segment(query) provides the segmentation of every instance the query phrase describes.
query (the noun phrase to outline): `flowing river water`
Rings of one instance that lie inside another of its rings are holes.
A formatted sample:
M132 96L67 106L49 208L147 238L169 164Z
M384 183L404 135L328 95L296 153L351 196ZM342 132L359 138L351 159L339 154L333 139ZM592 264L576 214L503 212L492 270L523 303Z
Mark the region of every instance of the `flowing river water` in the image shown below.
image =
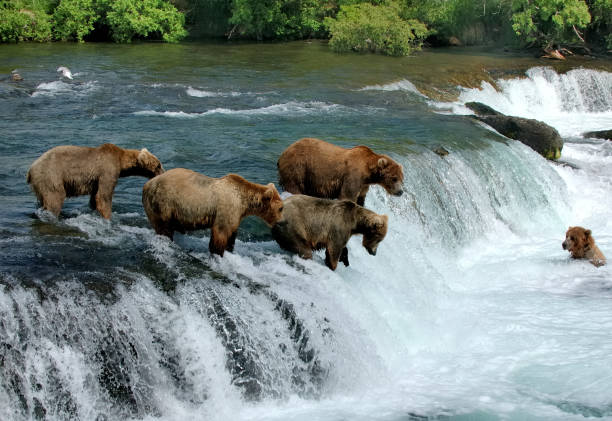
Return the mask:
M285 44L77 45L0 45L0 70L6 74L16 67L24 82L0 81L0 420L107 420L576 420L612 417L612 265L597 268L584 261L572 261L561 246L568 225L590 227L601 250L612 258L612 142L582 137L584 131L612 128L612 62L591 60L552 63L507 53L492 54L470 49L430 51L402 59L364 55L335 55L323 44L298 42ZM390 228L375 257L367 254L356 237L349 244L351 266L328 270L321 251L308 262L279 249L262 221L250 217L241 224L235 251L222 258L208 255L209 231L178 235L174 243L154 234L140 205L144 178L121 178L115 191L111 223L89 210L87 197L68 199L58 220L39 210L24 177L29 166L43 151L60 144L96 146L107 141L127 148L148 148L169 168L186 167L214 177L234 171L257 183L277 182L276 159L292 141L308 135L348 147L364 143L404 164L405 194L392 198L377 187L370 190L365 206L389 216ZM565 139L561 165L547 161L522 144L505 138L471 118L463 103L477 100L508 114L540 119L555 127ZM63 79L55 69L62 65L71 68L74 80ZM441 145L451 153L442 158L432 151Z

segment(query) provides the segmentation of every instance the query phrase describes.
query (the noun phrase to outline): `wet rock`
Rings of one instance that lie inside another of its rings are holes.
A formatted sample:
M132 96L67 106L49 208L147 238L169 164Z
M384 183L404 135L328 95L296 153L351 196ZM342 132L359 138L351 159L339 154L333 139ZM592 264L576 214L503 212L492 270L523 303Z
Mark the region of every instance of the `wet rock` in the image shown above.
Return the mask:
M584 137L595 138L603 139L612 140L612 129L608 130L593 131L584 133L583 134Z
M563 145L563 141L557 130L545 123L538 120L512 116L506 116L483 104L475 102L464 104L478 114L475 118L490 126L506 137L520 141L548 159L555 160L560 158Z
M444 148L445 147L440 146L433 149L433 152L440 156L440 157L444 157L448 155L449 153L449 151Z
M498 112L492 108L480 102L468 102L464 104L467 108L468 108L473 111L478 115L482 116L483 115L503 115L502 113Z

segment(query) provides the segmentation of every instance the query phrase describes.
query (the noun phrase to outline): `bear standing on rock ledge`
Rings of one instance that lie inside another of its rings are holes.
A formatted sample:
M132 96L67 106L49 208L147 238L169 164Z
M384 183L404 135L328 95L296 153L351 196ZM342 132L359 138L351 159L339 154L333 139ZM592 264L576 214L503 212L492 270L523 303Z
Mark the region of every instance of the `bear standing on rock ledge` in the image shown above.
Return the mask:
M387 156L374 153L371 149L365 146L357 146L350 149L346 149L315 138L303 138L290 145L281 155L277 163L280 185L287 191L294 194L303 194L316 197L331 199L347 199L363 206L370 185L379 184L390 194L399 196L403 193L402 186L404 176L402 166Z
M223 256L225 250L233 251L238 227L243 217L250 215L258 216L271 226L282 216L283 203L274 185L270 183L266 186L250 182L235 174L229 174L220 178L212 178L184 168L177 168L168 171L146 183L143 188L142 202L148 218L157 233L173 239L174 231L183 232L211 228L209 247L210 252Z
M164 172L161 161L147 150L124 149L110 143L106 143L96 148L66 145L52 148L39 157L29 168L26 178L43 208L58 216L60 212L66 197L73 197L83 195L90 195L90 207L97 210L106 219L111 219L113 193L119 177L134 176L142 176L151 178Z

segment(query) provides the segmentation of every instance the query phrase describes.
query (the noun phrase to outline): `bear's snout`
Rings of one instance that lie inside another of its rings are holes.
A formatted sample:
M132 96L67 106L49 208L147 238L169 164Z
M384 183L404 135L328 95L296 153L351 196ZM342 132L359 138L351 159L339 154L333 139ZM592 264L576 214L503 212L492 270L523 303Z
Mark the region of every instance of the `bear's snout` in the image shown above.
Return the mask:
M400 189L393 194L396 196L401 196L403 195L403 191L404 190Z
M369 254L373 256L376 256L377 250L375 249L368 249Z
M562 244L562 247L565 251L567 248L567 244L565 240Z

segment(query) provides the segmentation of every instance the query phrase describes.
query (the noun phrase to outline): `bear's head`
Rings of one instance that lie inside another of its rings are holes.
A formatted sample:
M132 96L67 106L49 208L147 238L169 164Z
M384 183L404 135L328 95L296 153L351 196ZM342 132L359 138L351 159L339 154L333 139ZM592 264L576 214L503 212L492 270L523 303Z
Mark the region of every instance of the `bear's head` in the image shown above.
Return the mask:
M390 194L397 196L401 196L403 193L403 182L404 178L402 166L387 156L383 156L378 159L376 171L377 173L377 178L385 190Z
M574 227L570 227L567 231L565 240L562 244L563 249L568 250L573 258L584 258L586 253L594 244L594 240L591 234L591 230L578 226Z
M144 147L138 154L137 159L135 171L140 175L150 178L152 178L163 173L164 170L160 161L156 156L151 153Z
M367 216L364 228L362 246L372 255L376 255L378 245L383 240L386 235L388 227L388 215L379 215L373 212Z
M283 202L274 184L270 182L265 188L261 198L263 211L260 217L270 226L274 225L282 216Z

